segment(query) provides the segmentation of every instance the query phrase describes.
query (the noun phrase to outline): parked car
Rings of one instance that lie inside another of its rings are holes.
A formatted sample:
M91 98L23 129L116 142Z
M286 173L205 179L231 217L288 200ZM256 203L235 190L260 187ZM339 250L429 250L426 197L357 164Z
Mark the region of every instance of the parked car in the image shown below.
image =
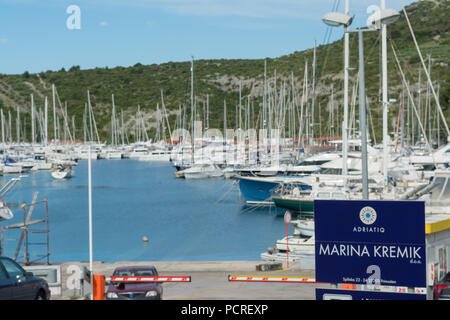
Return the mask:
M450 272L449 272L434 286L433 295L434 300L450 300Z
M119 283L115 282L111 282L107 290L106 295L106 300L161 300L163 291L161 283L151 282L133 283L124 281ZM128 267L120 267L115 269L113 276L129 276L133 277L138 276L158 276L157 269L153 266L132 266Z
M50 299L50 291L47 283L44 279L34 276L32 272L27 272L18 264L13 260L7 257L0 256L0 299L3 300L46 300Z

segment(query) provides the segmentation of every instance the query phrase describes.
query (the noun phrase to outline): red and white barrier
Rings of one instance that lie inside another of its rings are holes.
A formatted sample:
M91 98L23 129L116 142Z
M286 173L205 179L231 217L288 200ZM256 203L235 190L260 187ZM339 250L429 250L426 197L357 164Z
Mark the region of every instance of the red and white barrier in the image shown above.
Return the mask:
M227 279L231 282L256 282L279 283L319 283L314 279L316 278L299 277L269 276L257 276L237 275L229 275Z
M191 282L191 277L189 276L112 276L110 280L110 282L120 282L135 283L156 282Z

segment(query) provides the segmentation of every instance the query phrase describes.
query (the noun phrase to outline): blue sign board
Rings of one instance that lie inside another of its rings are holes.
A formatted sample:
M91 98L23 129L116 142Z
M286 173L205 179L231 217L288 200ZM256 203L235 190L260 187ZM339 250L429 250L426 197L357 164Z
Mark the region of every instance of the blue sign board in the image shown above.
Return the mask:
M393 286L426 287L425 219L425 211L424 202L418 201L322 200L314 200L316 278L317 282L363 284Z
M350 290L328 289L322 289L316 288L316 300L426 300L426 294L402 293L389 292L371 291Z

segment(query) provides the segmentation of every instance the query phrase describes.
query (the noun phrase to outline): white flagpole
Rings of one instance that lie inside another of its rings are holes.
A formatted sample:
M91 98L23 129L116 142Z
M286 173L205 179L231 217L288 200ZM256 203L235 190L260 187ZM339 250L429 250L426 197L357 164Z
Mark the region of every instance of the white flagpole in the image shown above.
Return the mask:
M91 147L89 144L88 159L88 182L89 204L89 261L91 292L91 301L93 298L93 255L92 222L92 189L91 156Z

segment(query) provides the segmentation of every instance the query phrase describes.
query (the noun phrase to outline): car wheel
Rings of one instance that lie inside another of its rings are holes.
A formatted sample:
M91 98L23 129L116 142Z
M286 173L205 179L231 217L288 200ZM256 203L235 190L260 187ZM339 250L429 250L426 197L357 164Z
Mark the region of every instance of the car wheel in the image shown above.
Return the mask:
M45 292L44 292L41 290L40 290L37 295L35 300L46 300L46 296Z

